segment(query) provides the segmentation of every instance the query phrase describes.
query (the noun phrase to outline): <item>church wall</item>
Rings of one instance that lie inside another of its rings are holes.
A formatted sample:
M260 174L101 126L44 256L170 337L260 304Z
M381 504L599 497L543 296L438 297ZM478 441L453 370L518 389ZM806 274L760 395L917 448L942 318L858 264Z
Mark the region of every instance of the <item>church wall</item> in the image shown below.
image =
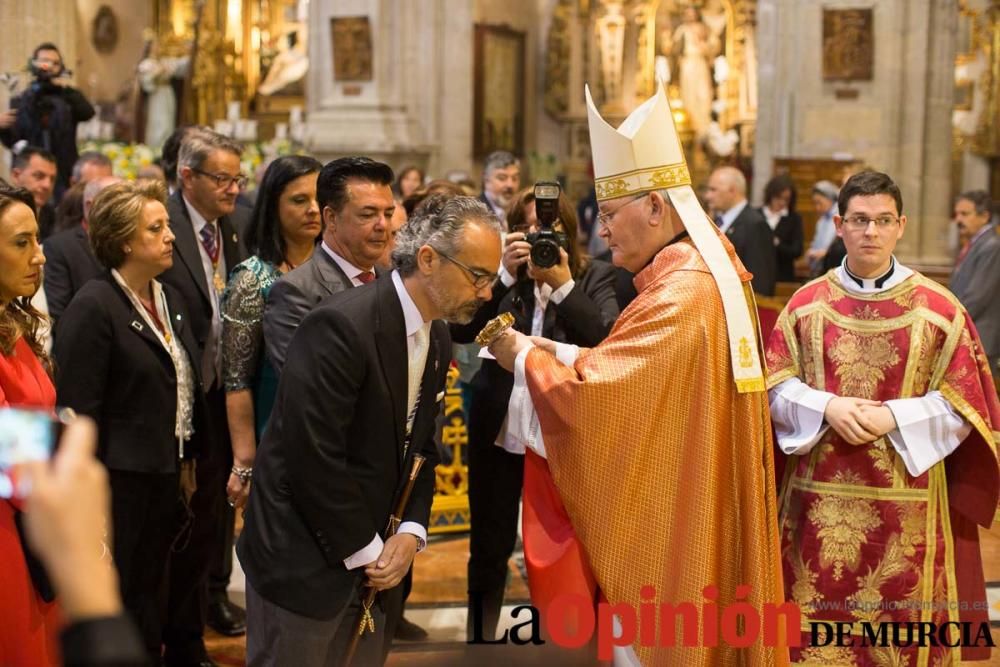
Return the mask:
M899 255L912 261L941 265L949 262L948 229L952 86L954 8L945 0L884 0L867 4L874 9L874 76L871 81L829 82L822 78L822 9L858 7L857 2L822 0L761 0L757 7L759 58L759 106L754 164L754 201L759 201L775 157L818 158L849 155L891 175L901 187L910 226L899 246ZM837 91L857 91L855 99L839 99Z
M133 78L137 64L141 58L144 44L143 30L153 26L152 2L132 0L76 0L76 24L79 38L78 43L79 70L77 80L92 101L111 105L122 90ZM118 21L118 41L113 51L106 53L99 53L91 41L92 23L99 9L103 5L110 6Z

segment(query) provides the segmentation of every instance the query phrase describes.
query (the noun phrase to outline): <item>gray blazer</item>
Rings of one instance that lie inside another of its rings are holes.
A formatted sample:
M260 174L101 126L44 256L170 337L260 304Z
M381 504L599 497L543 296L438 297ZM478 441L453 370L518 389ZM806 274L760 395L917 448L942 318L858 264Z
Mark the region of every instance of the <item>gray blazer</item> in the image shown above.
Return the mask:
M997 295L1000 291L1000 237L996 224L991 224L986 232L976 240L963 261L953 272L950 283L950 288L969 313L977 329L994 376L1000 373L1000 299Z
M266 353L276 371L280 373L284 364L289 344L297 328L308 313L325 297L353 287L353 283L322 246L317 246L311 258L306 262L284 275L272 285L267 298L263 320L263 331Z

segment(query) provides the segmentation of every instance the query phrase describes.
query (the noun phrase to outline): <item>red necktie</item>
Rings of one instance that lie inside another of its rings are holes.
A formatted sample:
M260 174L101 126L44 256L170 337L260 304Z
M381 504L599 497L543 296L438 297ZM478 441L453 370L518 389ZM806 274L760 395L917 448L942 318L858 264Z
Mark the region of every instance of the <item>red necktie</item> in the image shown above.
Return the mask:
M363 284L367 284L375 280L376 276L372 271L365 271L360 273L357 277Z

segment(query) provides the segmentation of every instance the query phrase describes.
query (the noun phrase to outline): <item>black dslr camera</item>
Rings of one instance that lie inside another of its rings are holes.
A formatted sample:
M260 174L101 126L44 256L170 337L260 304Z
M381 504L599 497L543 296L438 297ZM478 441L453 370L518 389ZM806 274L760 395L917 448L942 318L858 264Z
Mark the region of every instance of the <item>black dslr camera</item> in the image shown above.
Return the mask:
M535 207L539 231L527 235L527 241L531 246L530 257L533 264L540 268L548 268L560 264L560 248L569 251L567 235L563 233L554 231L553 227L559 216L559 201L561 186L554 182L539 182L534 185Z

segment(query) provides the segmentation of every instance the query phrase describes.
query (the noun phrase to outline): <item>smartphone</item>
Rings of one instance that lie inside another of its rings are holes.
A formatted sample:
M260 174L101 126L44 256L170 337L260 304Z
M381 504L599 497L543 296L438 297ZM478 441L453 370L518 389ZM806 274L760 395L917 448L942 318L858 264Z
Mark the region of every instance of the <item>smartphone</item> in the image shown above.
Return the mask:
M0 498L10 498L14 493L17 481L17 466L29 462L50 460L64 423L53 418L49 412L38 410L11 408L0 408Z

